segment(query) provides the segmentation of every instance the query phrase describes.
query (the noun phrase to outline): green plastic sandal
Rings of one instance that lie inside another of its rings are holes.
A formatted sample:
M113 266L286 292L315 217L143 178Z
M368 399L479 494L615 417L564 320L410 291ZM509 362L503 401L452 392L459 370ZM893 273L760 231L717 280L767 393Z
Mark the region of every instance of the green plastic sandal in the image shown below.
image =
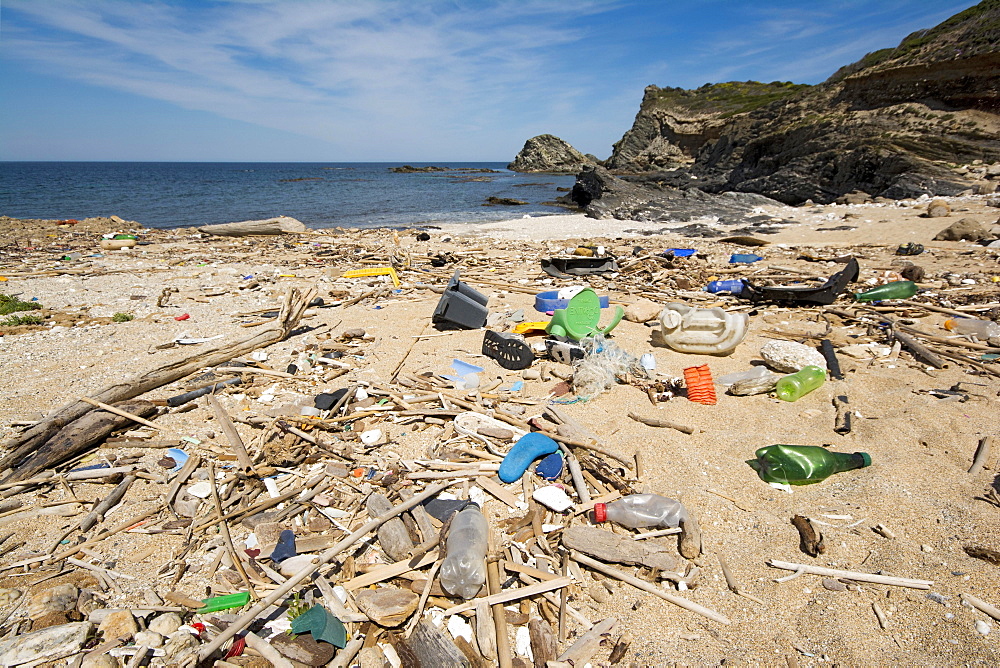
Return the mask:
M578 341L584 338L592 336L597 333L606 334L610 333L623 317L624 311L621 306L615 306L615 312L610 323L603 328L599 327L601 315L600 299L594 290L590 288L586 288L571 299L565 309L557 309L546 328L548 334L556 336L567 336Z

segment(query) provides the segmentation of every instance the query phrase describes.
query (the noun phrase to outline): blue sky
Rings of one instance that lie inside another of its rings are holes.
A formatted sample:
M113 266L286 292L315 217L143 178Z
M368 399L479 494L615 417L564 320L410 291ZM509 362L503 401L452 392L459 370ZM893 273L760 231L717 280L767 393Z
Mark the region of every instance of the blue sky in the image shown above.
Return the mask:
M693 88L705 83L738 80L818 82L868 52L896 44L910 32L931 26L976 3L970 0L540 0L176 0L2 0L0 14L0 160L381 161L509 161L529 137L546 132L559 136L583 151L604 159L631 124L647 84Z

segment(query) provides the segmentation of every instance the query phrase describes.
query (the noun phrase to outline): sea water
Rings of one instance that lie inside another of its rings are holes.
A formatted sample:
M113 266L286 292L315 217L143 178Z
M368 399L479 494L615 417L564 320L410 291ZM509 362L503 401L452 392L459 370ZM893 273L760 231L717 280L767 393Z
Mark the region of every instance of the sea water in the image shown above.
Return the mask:
M296 218L311 228L432 226L441 223L474 223L567 212L563 208L549 204L575 183L575 176L523 174L507 171L504 163L407 163L417 167L432 165L449 168L490 169L488 173L465 171L398 173L389 170L404 163L210 163L138 162L0 162L0 215L26 219L75 219L116 215L151 228L185 227L284 216ZM527 201L525 206L483 206L489 196Z

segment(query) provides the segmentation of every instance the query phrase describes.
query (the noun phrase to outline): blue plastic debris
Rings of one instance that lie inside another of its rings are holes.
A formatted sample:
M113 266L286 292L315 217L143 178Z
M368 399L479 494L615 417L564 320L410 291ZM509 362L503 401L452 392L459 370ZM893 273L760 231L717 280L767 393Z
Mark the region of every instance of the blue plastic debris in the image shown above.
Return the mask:
M540 477L546 480L554 480L558 478L562 472L564 463L564 459L561 451L556 451L540 460L536 466L535 473Z
M167 455L175 461L175 465L169 472L176 472L180 470L189 458L189 455L184 450L177 448L169 448L167 451Z
M295 535L293 531L286 529L281 532L277 543L269 558L275 563L279 563L291 557L296 556Z

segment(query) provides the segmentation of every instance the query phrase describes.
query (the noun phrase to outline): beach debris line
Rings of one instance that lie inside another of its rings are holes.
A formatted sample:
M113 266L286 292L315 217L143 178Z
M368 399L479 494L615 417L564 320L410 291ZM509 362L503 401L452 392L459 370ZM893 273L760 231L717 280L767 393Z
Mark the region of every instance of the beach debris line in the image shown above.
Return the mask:
M697 522L712 505L697 489L682 490L684 503L651 492L665 486L660 465L640 443L614 436L623 427L688 445L715 427L701 418L725 400L734 412L753 398L716 396L709 363L687 382L687 397L714 399L671 416L672 397L684 394L680 358L634 350L600 321L625 282L604 302L591 287L575 291L560 308L588 290L583 337L557 337L540 329L512 332L525 318L503 301L517 293L525 305L544 286L503 280L468 253L459 275L397 253L392 235L380 247L344 257L342 264L372 269L331 273L320 303L313 288L288 292L281 309L264 303L238 312L257 332L140 375L138 393L75 392L86 411L42 439L12 443L0 520L60 518L44 549L23 550L29 536L0 538L20 543L0 569L31 593L0 622L0 629L38 649L46 627L61 646L50 656L113 657L120 663L179 665L200 660L238 663L255 653L273 664L348 665L358 659L430 665L514 665L527 661L620 661L638 648L626 617L611 610L618 593L628 591L635 605L722 628L748 617L732 593L767 608L784 597L779 586L740 567L754 593L742 588L719 549L728 529ZM830 362L839 356L855 371L849 347L860 340L880 345L899 331L955 356L964 369L988 376L990 343L950 338L947 329L913 324L912 312L935 313L932 298L921 293L913 303L808 307L821 326L799 331L783 322L752 376L735 381L778 382L769 368L838 379L837 400L823 399L832 433L849 436L851 377ZM737 298L657 285L641 272L667 270L653 258L638 261L634 282L656 308L622 326L654 331L664 310L690 299L701 313L710 298L739 309ZM856 571L771 561L774 568L821 575L827 591L852 590L856 582L927 589L934 582L885 575L838 553ZM352 316L411 300L425 315L397 349L388 350L384 333ZM792 519L804 551L816 560L836 549L839 527L830 528L811 500ZM820 447L823 457L773 476L779 483L821 482L832 471L823 462L839 454ZM134 552L157 576L144 581L115 557L120 542L155 538ZM613 426L592 421L585 409L613 396L630 401ZM482 335L452 326L469 315L496 317ZM967 477L995 469L987 436ZM971 544L965 552L985 569L994 565L995 549ZM429 354L429 341L469 334L445 354ZM880 628L892 628L894 608L871 604ZM66 571L87 579L72 591L50 581ZM830 322L861 326L867 332L848 342ZM442 326L432 334L434 302L446 298ZM21 438L48 430L48 416L33 421ZM671 256L678 277L697 256ZM876 523L878 534L901 545L908 539ZM720 309L726 318L749 325L752 315ZM953 393L967 398L986 390L965 384ZM905 347L893 361L920 366ZM198 431L179 429L180 417L200 423ZM781 307L781 317L794 320L799 307ZM741 479L764 489L745 465ZM878 472L842 471L840 481ZM563 315L561 327L581 330L578 322ZM473 286L500 287L488 298ZM821 386L800 405L832 388Z

